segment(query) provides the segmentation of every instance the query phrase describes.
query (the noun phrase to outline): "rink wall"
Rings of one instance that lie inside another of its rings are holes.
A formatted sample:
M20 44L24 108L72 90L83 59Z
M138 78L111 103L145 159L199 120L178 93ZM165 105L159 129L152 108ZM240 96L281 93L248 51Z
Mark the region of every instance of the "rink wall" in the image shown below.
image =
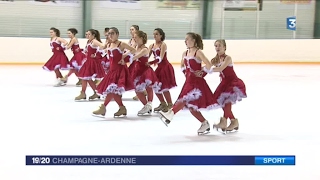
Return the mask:
M297 40L227 40L227 54L231 55L235 63L315 63L313 64L320 63L320 39L301 39ZM1 51L0 56L0 65L42 65L49 59L52 54L49 44L49 38L22 38L0 37L0 47ZM174 64L180 64L182 53L185 49L185 45L184 40L165 40L168 47L168 60ZM206 56L210 59L215 56L214 40L204 40L204 51ZM79 39L81 48L85 46L87 39ZM70 59L72 56L72 52L68 50L65 52ZM154 43L153 41L149 41L148 44ZM124 40L124 42L128 42L128 40Z

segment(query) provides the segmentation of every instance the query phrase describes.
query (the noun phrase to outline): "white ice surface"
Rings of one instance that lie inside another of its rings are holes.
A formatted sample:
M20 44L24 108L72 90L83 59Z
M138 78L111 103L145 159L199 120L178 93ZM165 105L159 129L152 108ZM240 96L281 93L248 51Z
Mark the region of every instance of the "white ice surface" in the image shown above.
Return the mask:
M197 136L196 132L200 125L198 121L190 115L188 111L182 111L177 114L169 127L165 127L156 115L148 118L140 118L135 115L142 107L141 103L130 100L135 92L127 92L124 96L124 103L128 110L128 118L122 119L112 117L119 107L113 101L107 108L109 118L105 120L97 118L91 116L91 112L97 108L101 102L74 102L74 97L79 94L80 88L73 85L77 80L73 75L66 87L53 87L55 74L44 71L39 67L22 67L0 66L0 73L1 108L0 113L1 124L0 129L1 141L0 180L7 180L147 180L268 180L282 179L299 180L320 180L319 164L320 156L319 120L320 66L266 65L236 65L235 69L239 77L246 83L248 98L237 104L233 108L233 112L240 122L239 132L227 135L223 135L213 131L208 136ZM25 155L36 155L34 154L53 155L296 155L296 166L167 166L32 166L25 166ZM179 87L171 91L173 100L177 98L185 78L177 67L176 68L176 76ZM221 109L203 113L211 124L218 121L222 113ZM218 73L205 77L213 91L219 82ZM92 91L89 87L86 95L91 95ZM154 107L159 103L155 96Z

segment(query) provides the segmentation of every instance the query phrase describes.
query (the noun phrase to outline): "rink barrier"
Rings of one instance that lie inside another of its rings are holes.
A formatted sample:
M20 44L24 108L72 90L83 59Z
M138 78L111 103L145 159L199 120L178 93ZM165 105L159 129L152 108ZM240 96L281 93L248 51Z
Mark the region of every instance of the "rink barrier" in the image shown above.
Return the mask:
M227 40L227 54L230 55L235 63L258 64L320 64L320 53L319 49L320 39L300 39L296 40ZM30 38L8 37L0 37L1 46L0 65L42 65L51 57L52 53L49 44L51 39L47 38ZM169 61L173 64L180 64L182 56L182 54L186 49L184 40L166 40L168 56ZM204 40L204 52L208 59L214 58L215 54L214 40ZM82 49L86 45L87 39L79 39L80 46ZM66 53L70 59L73 55L71 50L67 50ZM151 40L146 44L149 45L155 41ZM127 42L129 40L121 40Z

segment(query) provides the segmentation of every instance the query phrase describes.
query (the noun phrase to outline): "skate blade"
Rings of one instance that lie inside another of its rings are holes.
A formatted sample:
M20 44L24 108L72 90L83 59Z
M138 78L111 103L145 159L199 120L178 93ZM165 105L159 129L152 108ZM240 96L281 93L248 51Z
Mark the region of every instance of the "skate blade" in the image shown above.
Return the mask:
M137 116L151 116L151 113L140 113L142 114L137 114Z
M235 133L239 131L234 129L232 130L227 130L226 129L225 134Z
M86 99L83 99L79 100L75 100L75 102L88 102L88 100Z
M168 122L167 124L168 119L166 119L160 112L160 119L168 128Z
M138 113L137 116L151 116L152 111L150 111L146 113Z
M54 85L54 87L59 87L66 86L66 84L56 84L58 85Z
M116 116L114 115L114 118L124 118L128 115L124 115Z
M226 131L224 131L220 128L219 128L214 125L213 124L213 129L214 129L218 132L224 134L226 134Z
M92 114L93 117L103 118L107 118L105 116L101 115Z
M89 101L97 101L102 100L100 98L97 98L93 99L89 99Z
M205 135L210 133L210 131L206 131L204 132L198 132L198 136L200 136Z

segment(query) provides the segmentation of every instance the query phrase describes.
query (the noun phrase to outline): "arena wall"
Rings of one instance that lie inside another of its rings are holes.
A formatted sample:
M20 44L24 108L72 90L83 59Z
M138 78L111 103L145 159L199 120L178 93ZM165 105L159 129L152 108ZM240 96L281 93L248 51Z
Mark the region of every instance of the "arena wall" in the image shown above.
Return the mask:
M235 63L320 63L320 51L319 49L320 39L301 39L297 40L227 40L227 54L231 55ZM2 65L42 65L49 59L52 54L49 44L49 38L22 38L0 37L1 46L0 63ZM182 53L186 48L183 40L165 40L168 47L168 58L171 63L176 64L180 64ZM214 40L204 40L204 51L207 57L210 59L215 56L214 44ZM87 39L79 39L81 47L85 46ZM65 52L70 59L72 56L72 52L69 49ZM149 41L148 44L154 43L153 41ZM126 42L129 40L123 40Z

